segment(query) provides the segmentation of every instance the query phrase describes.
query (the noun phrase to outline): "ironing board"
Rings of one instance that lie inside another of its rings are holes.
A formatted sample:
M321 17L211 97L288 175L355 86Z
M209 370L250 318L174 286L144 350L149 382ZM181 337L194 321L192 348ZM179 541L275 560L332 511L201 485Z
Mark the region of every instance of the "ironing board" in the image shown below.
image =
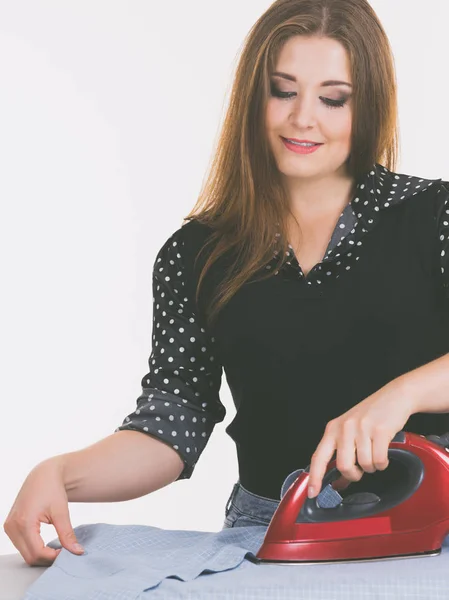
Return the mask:
M18 554L0 555L0 600L21 600L29 586L46 570L46 567L31 567L23 560L22 555Z
M214 532L163 529L139 525L113 525L100 523L80 526L74 529L78 539L87 552L81 556L76 556L63 549L51 567L44 569L20 600L168 600L172 598L178 600L255 600L361 600L442 600L449 599L449 535L446 539L441 554L436 557L417 558L346 564L320 565L258 565L251 561L261 544L266 530L265 526L237 527ZM10 558L10 574L36 568L17 569L18 563ZM22 590L15 590L8 600L19 600ZM58 549L60 544L55 540L49 544Z

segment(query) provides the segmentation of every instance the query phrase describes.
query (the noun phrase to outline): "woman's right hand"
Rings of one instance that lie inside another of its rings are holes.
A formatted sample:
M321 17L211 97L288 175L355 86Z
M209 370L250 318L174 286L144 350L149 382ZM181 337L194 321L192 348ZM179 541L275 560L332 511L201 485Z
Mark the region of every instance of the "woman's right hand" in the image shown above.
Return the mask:
M61 546L73 553L79 555L84 552L83 548L76 549L77 540L71 524L68 506L68 499L64 483L61 457L56 457L45 460L35 467L26 478L4 523L4 530L27 564L31 566L51 566L61 550L46 546L40 534L41 523L51 524L55 527Z

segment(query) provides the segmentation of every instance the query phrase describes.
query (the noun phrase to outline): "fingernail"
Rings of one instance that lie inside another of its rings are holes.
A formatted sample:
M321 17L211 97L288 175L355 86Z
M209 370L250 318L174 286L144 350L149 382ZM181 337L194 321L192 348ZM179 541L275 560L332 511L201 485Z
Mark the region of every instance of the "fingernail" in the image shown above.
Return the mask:
M312 486L311 485L308 489L308 496L309 498L313 498L315 494L315 488Z
M77 543L73 545L73 547L74 551L79 552L84 552L84 548L79 544Z

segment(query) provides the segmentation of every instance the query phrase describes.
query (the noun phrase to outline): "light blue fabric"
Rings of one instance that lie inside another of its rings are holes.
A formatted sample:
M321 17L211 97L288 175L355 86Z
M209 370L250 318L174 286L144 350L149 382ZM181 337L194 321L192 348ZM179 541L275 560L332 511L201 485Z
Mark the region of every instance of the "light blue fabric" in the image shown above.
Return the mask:
M112 600L165 599L277 600L361 600L398 599L429 600L447 600L449 596L449 542L447 537L441 556L373 562L327 565L287 565L255 564L251 561L263 542L267 526L226 526L219 532L164 530L156 527L137 525L113 525L100 523L81 526L74 528L78 539L85 549L85 555L76 556L63 549L55 561L28 590L23 600ZM227 519L235 509L240 516L242 507L263 506L263 499L235 486L226 509ZM329 486L317 497L321 507L336 506L342 497ZM61 547L57 539L48 545L56 548ZM265 499L265 506L273 500Z

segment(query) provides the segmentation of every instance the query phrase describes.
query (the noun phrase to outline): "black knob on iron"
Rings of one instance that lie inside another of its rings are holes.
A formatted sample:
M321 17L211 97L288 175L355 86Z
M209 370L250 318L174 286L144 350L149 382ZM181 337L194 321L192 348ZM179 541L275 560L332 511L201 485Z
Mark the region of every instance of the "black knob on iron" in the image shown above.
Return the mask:
M374 504L380 502L380 497L372 492L359 492L353 494L346 497L342 500L341 504L351 504L349 505L358 504Z

